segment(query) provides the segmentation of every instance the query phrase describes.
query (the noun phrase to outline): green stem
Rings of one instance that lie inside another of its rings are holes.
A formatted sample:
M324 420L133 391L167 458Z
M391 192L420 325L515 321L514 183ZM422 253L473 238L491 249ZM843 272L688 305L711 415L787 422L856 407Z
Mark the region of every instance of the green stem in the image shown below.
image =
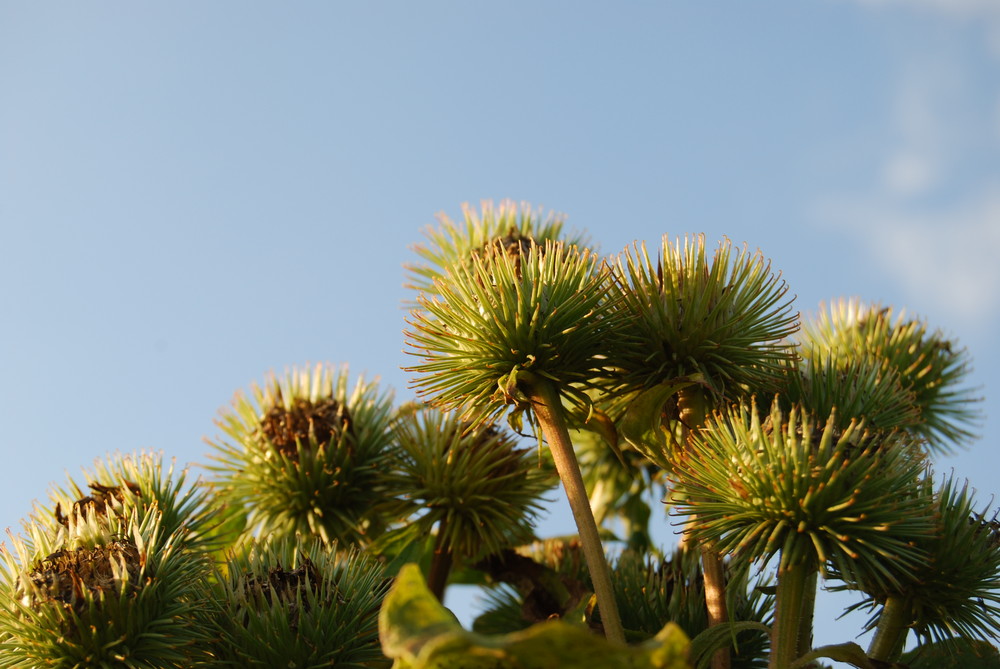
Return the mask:
M772 630L769 669L787 669L800 654L800 645L804 619L810 621L816 593L809 594L809 587L816 582L813 577L818 568L812 560L795 565L787 566L778 573L774 619ZM805 602L809 602L808 611Z
M815 603L818 584L819 572L817 568L809 574L805 583L802 604L801 622L799 627L796 654L799 658L812 650ZM809 663L809 667L819 666L815 663Z
M886 601L879 618L879 622L868 652L869 658L890 662L897 660L903 649L909 629L910 607L905 598L897 596L889 596Z
M444 602L444 595L453 560L453 553L444 545L445 521L441 520L438 526L438 534L428 576L428 588L440 602Z
M559 393L551 382L537 377L522 387L529 399L535 415L542 429L567 496L578 530L584 555L587 562L606 636L609 640L624 644L625 638L612 588L610 571L579 467L566 424Z

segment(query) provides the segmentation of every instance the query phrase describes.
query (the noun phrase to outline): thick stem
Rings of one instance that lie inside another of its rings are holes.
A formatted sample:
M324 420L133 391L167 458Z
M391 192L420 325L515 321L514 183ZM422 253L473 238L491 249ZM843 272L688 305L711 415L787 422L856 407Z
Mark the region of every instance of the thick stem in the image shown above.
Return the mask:
M908 624L910 615L910 608L905 598L897 596L890 596L886 601L879 618L879 622L868 652L869 658L890 662L897 660L903 649L909 629Z
M797 645L797 656L803 656L812 650L813 638L813 630L815 603L818 585L819 572L817 568L808 576L804 588L801 621L799 629Z
M728 621L728 615L725 592L726 586L723 559L709 546L703 545L701 549L702 553L702 566L709 625L714 626ZM728 669L731 665L729 648L724 648L717 651L713 656L711 665L712 669Z
M529 398L536 417L542 429L567 496L578 530L584 555L587 562L606 636L609 640L624 644L625 638L612 587L609 567L566 424L559 395L552 383L543 379L535 379L523 388Z
M713 626L725 623L729 621L726 599L726 582L723 562L721 556L708 545L702 545L701 550L706 603L709 625ZM703 389L698 386L679 391L677 397L678 415L686 441L697 437L697 432L703 427L708 410L708 402ZM716 652L713 656L711 665L712 669L729 669L731 665L730 651L725 647ZM693 516L690 521L692 524L698 522Z
M787 669L799 655L800 636L802 632L803 620L812 618L812 606L815 600L815 595L810 596L808 592L810 585L816 583L812 577L817 568L811 560L800 564L787 566L778 572L774 619L772 627L769 669ZM810 604L809 611L805 611L807 600Z
M428 587L438 600L443 602L446 587L453 561L453 553L444 545L445 521L441 520L438 526L438 534L428 576Z

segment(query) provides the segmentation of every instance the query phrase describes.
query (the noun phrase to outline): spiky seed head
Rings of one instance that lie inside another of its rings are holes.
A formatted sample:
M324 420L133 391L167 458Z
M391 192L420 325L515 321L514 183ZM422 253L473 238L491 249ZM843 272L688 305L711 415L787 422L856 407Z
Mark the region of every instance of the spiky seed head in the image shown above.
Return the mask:
M249 394L240 393L218 422L227 438L212 442L214 463L208 468L216 474L211 483L219 502L246 513L248 531L266 534L312 534L328 541L357 542L370 539L382 524L376 512L383 495L378 482L392 460L390 426L392 418L391 396L360 377L350 389L348 369L318 364L311 368L292 368L282 378L270 377L264 386L254 385Z
M110 516L126 517L137 508L142 512L155 506L162 524L161 534L168 535L178 532L179 538L187 548L195 550L214 550L227 538L218 531L219 521L218 511L210 504L208 491L201 485L188 481L188 470L175 470L175 463L164 464L162 453L139 452L130 454L115 454L95 461L93 468L83 470L83 483L70 477L65 487L53 486L48 505L36 505L28 523L45 528L54 536L60 533L73 533L89 524L91 514L106 520Z
M908 317L905 312L874 304L865 304L858 300L838 300L804 323L800 338L804 345L815 348L839 362L847 362L864 357L871 357L886 374L896 373L905 390L911 392L921 419L906 428L913 434L922 438L931 451L948 452L971 441L981 418L976 406L979 400L967 383L971 367L968 353L939 331L931 332L924 321Z
M658 258L654 264L643 243L626 249L620 257L615 274L620 308L630 338L613 357L613 363L621 369L627 389L640 391L680 377L699 374L716 394L730 398L775 387L783 372L783 366L794 354L785 340L797 329L797 313L792 312L786 284L775 274L761 252L750 253L746 247L734 249L730 240L724 239L709 259L703 234L671 242L665 234Z
M48 528L26 522L27 538L11 537L12 550L0 546L0 667L77 666L128 666L161 667L193 666L207 659L207 624L209 560L205 554L185 548L183 532L166 533L156 505L146 508L133 507L127 517L117 512L102 516L92 509L71 523L69 530L54 536Z
M300 537L281 537L270 541L250 540L229 556L224 573L217 574L216 593L219 604L212 627L214 632L213 654L224 666L295 667L332 666L350 668L389 666L379 647L377 621L379 608L391 582L380 564L355 548L340 550L336 544L324 544L316 538Z
M828 350L810 346L800 349L800 357L789 368L788 383L783 396L786 406L797 405L821 420L826 417L833 416L839 429L846 429L852 421L863 421L869 429L886 431L911 428L921 420L920 412L912 392L904 386L897 371L868 356L850 359L833 356Z
M543 247L547 241L564 241L571 245L584 246L587 241L578 234L564 234L564 216L552 212L544 213L542 209L533 209L527 202L518 204L510 200L504 200L495 206L492 201L483 201L478 212L467 204L462 205L463 220L458 224L443 213L438 215L439 225L428 227L424 232L427 242L413 247L425 263L406 265L408 273L408 287L429 295L438 294L436 282L446 276L449 269L456 265L469 265L476 256L480 257L498 249L511 256L516 264L520 262L520 255L527 255L533 243Z
M527 406L518 388L518 375L528 373L553 381L570 404L588 410L592 402L585 390L596 386L606 373L606 351L618 332L608 310L607 275L595 254L548 241L544 246L535 245L518 263L509 255L495 250L473 260L472 265L455 265L436 283L438 295L420 297L420 309L412 311L405 334L412 353L424 361L407 369L417 375L414 385L419 395L434 406L463 411L463 418L492 422L511 405L521 409Z
M532 539L532 523L543 506L542 495L558 482L550 471L541 469L534 449L517 448L518 439L512 433L492 425L473 426L452 413L426 408L402 416L394 428L399 450L399 459L387 479L388 492L396 497L395 515L421 527L425 537L436 527L439 534L439 546L461 559L472 559Z
M833 418L821 425L797 406L784 413L776 400L768 416L744 405L715 415L688 445L690 449L675 473L675 511L682 516L697 516L697 521L685 529L699 542L712 542L721 553L766 562L780 553L780 570L792 565L810 564L822 568L829 562L844 574L864 574L880 583L895 578L886 563L895 563L900 569L918 565L924 554L913 545L914 537L931 533L920 486L926 465L919 449L899 447L890 441L904 437L866 434L857 423L841 431Z
M933 534L916 536L913 541L925 554L926 558L917 565L895 572L895 584L863 578L856 581L846 579L848 589L864 591L868 596L850 609L874 609L891 597L899 598L908 606L911 614L908 623L922 641L945 640L955 637L995 639L1000 631L1000 524L987 506L977 508L973 491L948 476L935 492L929 476L925 482L927 507L923 513L933 520ZM867 628L873 628L879 619L877 614L869 620Z

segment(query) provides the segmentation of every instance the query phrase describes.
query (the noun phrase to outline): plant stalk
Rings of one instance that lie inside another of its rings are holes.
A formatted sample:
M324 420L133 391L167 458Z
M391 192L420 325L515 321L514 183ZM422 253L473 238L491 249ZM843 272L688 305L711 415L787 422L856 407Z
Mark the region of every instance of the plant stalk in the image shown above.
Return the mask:
M818 567L810 560L799 564L787 566L780 570L778 575L774 619L771 636L771 647L769 669L787 669L800 655L800 645L804 621L812 619L815 594L809 595L809 587L817 582L812 578Z
M444 545L445 520L441 520L438 525L438 535L436 541L428 576L428 587L438 600L443 603L445 590L453 561L453 552Z
M797 656L801 657L812 650L813 640L813 630L816 594L818 587L819 572L817 568L807 576L803 594L801 623L799 628L797 646ZM819 666L813 663L809 666Z
M529 399L534 413L547 441L577 525L582 547L594 587L605 635L611 641L625 644L625 637L613 591L609 567L575 453L570 438L558 392L550 381L536 377L522 387Z
M889 596L886 601L881 612L875 634L869 647L868 654L870 658L887 662L895 662L903 650L909 629L908 625L910 610L908 603L904 597L896 596Z
M729 618L726 599L726 580L722 557L708 544L701 545L702 569L709 626L714 626L728 622ZM707 399L702 388L690 388L678 391L677 400L679 418L685 437L683 441L696 437L697 432L703 427L708 411ZM711 664L712 669L729 669L731 665L731 656L728 647L717 651L713 656ZM689 520L692 525L698 521L695 516Z

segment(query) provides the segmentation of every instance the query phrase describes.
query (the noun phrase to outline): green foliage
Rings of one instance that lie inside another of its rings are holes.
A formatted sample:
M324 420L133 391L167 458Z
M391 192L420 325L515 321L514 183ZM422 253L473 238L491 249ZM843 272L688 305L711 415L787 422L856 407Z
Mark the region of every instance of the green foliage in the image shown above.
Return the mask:
M394 659L393 669L554 669L573 666L591 666L613 669L686 669L690 666L686 660L688 640L676 626L669 624L654 638L641 646L624 647L613 644L579 627L563 621L551 621L534 626L525 631L497 637L486 636L463 630L451 614L442 607L426 587L418 568L409 565L401 571L384 604L379 620L383 649L387 656Z

